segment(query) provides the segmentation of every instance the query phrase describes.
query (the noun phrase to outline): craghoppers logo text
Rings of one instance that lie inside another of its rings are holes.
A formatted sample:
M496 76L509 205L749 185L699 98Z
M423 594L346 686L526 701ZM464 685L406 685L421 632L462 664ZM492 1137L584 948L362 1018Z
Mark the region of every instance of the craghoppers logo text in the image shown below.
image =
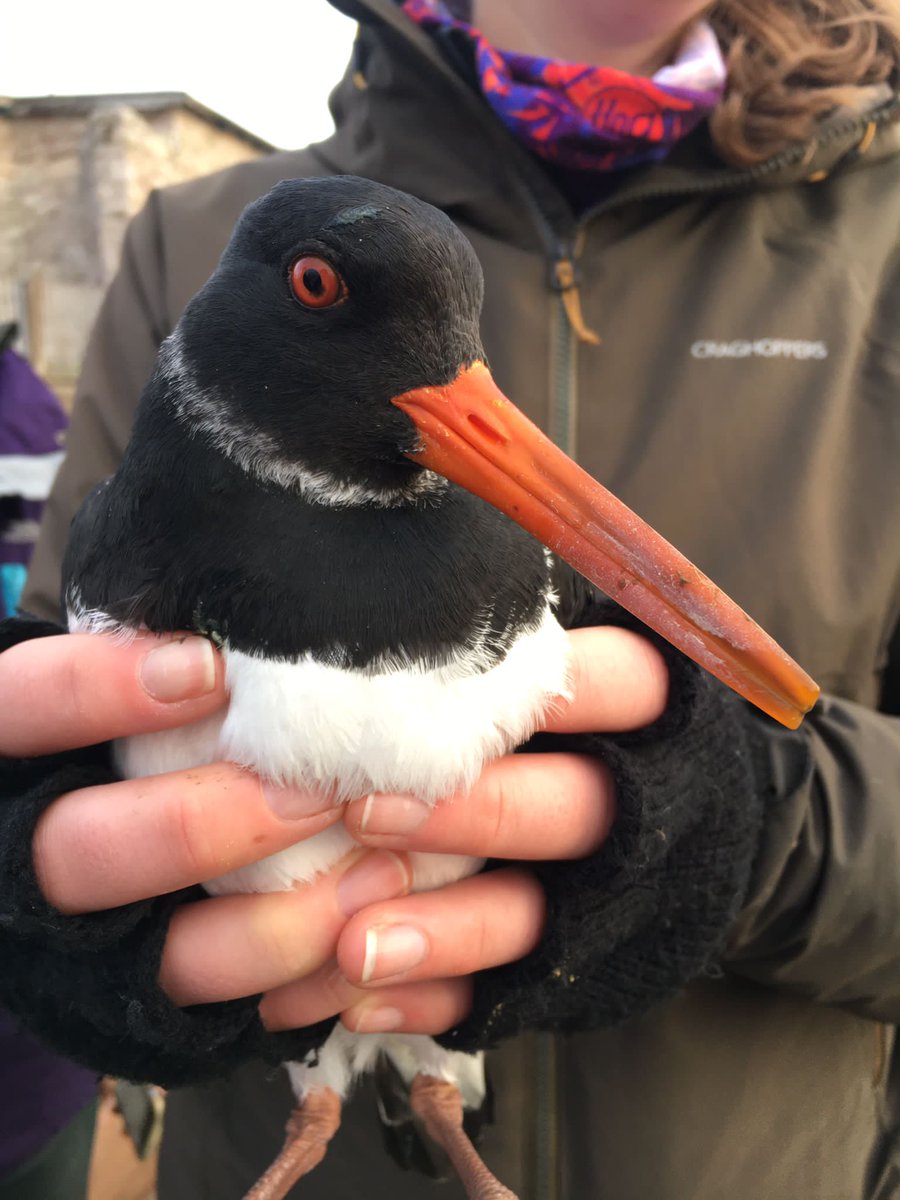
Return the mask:
M714 341L702 340L694 342L691 347L691 356L697 359L711 359L776 358L800 360L820 360L828 357L828 346L821 341L796 340L776 338L764 338L753 340Z

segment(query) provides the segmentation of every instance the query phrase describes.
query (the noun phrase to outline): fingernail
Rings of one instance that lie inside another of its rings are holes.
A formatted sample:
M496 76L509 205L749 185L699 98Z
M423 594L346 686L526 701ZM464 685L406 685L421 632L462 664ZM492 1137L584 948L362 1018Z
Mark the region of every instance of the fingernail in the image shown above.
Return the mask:
M416 927L404 925L392 925L370 928L366 934L364 962L360 981L365 984L376 980L383 981L405 973L422 962L428 954L429 944L423 932Z
M214 690L216 679L215 652L210 642L203 637L190 636L156 647L144 658L140 670L140 682L146 692L160 702L168 703L198 698Z
M425 803L412 795L388 794L375 793L368 796L365 803L359 829L360 834L373 835L401 835L415 832L427 819L433 810Z
M410 875L405 863L399 856L388 851L379 851L366 855L349 869L340 880L337 887L337 900L342 911L349 917L369 904L403 895L408 891L411 884Z
M270 782L263 782L262 789L266 803L275 816L283 820L294 820L319 814L333 807L333 798L329 795L307 789L300 789L292 787L282 787Z
M372 1033L392 1031L398 1029L405 1022L405 1015L401 1010L389 1006L385 1006L363 1011L359 1016L355 1025L355 1033Z

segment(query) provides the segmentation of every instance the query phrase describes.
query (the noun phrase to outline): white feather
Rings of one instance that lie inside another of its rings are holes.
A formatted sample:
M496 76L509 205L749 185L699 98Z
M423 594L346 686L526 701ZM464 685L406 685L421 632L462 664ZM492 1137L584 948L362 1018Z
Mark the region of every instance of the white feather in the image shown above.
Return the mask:
M339 802L381 791L409 792L428 802L469 789L487 763L530 738L552 699L567 693L567 639L548 607L537 627L520 635L499 665L481 670L485 651L469 650L444 667L384 664L359 672L326 665L306 656L295 662L275 662L234 650L226 650L226 677L232 700L221 734L222 755L279 782L332 789Z
M223 756L220 749L221 731L225 718L223 711L199 721L170 730L130 737L116 742L114 748L115 764L126 778L136 778L188 769L222 760Z
M141 629L123 625L116 619L99 610L86 608L77 585L69 585L66 595L66 602L68 629L70 633L112 634L120 644L129 644L138 634ZM105 481L100 487L105 487L109 481Z

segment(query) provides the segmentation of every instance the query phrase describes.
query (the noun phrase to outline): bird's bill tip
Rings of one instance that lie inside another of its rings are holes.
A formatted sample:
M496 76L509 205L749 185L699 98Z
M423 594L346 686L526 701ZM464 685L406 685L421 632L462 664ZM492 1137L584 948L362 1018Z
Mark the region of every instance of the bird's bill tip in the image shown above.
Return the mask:
M450 479L499 509L633 614L745 698L789 728L797 727L820 693L815 683L745 612L661 536L565 455L502 394L484 363L475 362L445 386L414 388L392 401L413 420L419 435L419 447L408 455L413 461Z

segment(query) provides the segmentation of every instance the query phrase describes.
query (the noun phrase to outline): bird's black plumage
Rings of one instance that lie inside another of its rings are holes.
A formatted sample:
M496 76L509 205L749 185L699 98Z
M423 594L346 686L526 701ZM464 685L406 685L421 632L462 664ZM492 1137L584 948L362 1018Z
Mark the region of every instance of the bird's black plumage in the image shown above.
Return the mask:
M383 656L400 654L437 666L455 649L470 644L485 622L492 661L502 656L511 636L534 620L546 588L547 566L539 544L480 500L451 485L440 501L395 508L364 507L348 510L311 503L299 495L250 478L227 460L210 456L203 445L185 443L168 455L154 450L151 462L100 487L78 516L66 557L66 580L76 580L81 604L128 626L142 625L156 632L191 628L220 635L237 649L290 658L306 652L337 665L362 667Z
M304 653L355 668L394 654L436 665L481 632L488 664L501 658L515 632L529 625L543 605L548 571L543 550L530 536L471 494L444 482L435 494L421 488L423 471L404 455L416 445L416 428L390 399L412 388L445 384L483 355L478 329L482 272L469 243L445 216L412 198L362 179L285 181L245 211L214 275L188 306L141 399L135 429L119 473L96 490L75 519L64 565L65 602L149 630L195 629L219 635L240 650L290 658ZM347 300L324 310L306 310L291 293L290 264L306 253L328 258L347 285ZM296 469L339 488L363 488L384 503L335 506L318 502L296 482Z

